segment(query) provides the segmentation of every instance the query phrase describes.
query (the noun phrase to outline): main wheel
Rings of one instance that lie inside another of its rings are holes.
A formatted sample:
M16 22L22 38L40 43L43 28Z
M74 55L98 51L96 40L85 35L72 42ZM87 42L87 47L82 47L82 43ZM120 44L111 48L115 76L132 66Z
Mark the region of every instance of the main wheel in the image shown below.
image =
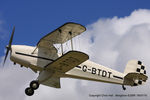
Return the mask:
M30 87L34 90L38 89L39 88L39 84L38 81L35 80L30 83Z
M30 87L29 87L25 89L25 94L29 96L32 96L34 94L34 90Z

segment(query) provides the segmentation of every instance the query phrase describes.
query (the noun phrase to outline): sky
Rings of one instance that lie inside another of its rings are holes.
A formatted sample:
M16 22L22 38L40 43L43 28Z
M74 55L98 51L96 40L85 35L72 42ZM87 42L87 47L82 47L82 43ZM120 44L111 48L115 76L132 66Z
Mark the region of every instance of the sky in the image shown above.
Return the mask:
M0 100L9 100L13 98L15 100L39 100L43 99L46 100L53 99L57 100L64 99L70 99L74 100L81 99L86 100L84 99L95 100L99 99L110 100L108 99L120 100L119 97L90 97L89 94L133 94L145 94L148 96L140 97L122 97L121 99L127 100L142 100L140 99L147 100L150 98L150 90L146 87L149 87L150 81L148 80L146 84L142 86L136 87L127 87L126 91L122 90L121 86L117 85L104 83L73 79L61 79L62 89L57 89L51 88L41 85L40 87L32 97L27 97L24 93L24 89L28 86L29 82L35 79L37 75L29 69L24 68L20 68L19 65L14 66L8 58L7 60L4 69L2 65L5 52L5 47L8 43L13 26L15 25L16 29L13 41L13 44L18 44L35 46L39 39L48 33L52 31L63 24L67 22L75 22L84 25L88 30L78 37L81 40L76 43L76 48L90 55L90 60L95 62L109 67L118 71L123 72L126 64L129 60L133 59L137 59L142 61L145 65L147 69L148 75L150 75L149 71L150 69L150 53L149 55L150 47L150 5L149 7L150 1L146 0L123 0L125 1L117 0L60 0L31 0L1 0L0 3L0 64L1 62L0 69Z

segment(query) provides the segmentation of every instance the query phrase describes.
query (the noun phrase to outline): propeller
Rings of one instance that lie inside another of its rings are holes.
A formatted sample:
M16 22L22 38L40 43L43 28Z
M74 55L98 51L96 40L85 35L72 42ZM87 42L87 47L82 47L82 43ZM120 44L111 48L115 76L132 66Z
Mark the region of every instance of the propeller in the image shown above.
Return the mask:
M7 51L6 52L4 60L3 65L4 66L6 60L9 52L11 50L11 46L14 34L15 30L15 26L14 25L13 29L10 40L9 41L9 45L6 46Z

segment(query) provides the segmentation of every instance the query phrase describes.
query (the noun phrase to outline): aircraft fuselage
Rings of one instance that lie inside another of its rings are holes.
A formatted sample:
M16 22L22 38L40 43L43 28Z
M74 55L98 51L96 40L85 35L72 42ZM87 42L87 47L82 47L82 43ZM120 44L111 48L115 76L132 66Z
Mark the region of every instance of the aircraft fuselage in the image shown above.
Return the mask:
M96 81L111 83L119 84L123 84L123 77L125 76L124 74L106 67L99 64L97 64L89 60L88 60L75 67L69 71L64 74L62 74L58 72L56 73L61 77L66 77L82 79ZM49 63L54 61L58 56L59 55L55 55L47 54L46 50L40 51L39 51L38 47L37 49L33 54L33 50L34 51L36 47L21 45L12 45L12 49L10 59L14 62L20 64L22 66L28 67L32 69L34 71L42 71L44 67L45 66Z

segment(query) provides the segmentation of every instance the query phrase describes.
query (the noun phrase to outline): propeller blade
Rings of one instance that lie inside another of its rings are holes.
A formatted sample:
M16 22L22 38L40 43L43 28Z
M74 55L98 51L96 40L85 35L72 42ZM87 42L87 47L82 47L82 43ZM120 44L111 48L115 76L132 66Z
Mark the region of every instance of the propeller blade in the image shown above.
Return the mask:
M9 50L8 48L4 59L3 66L4 66L6 60L9 52Z
M8 46L10 50L11 48L11 46L14 34L15 30L15 26L14 25L11 37L9 42L9 46Z
M3 65L4 66L6 60L9 52L11 50L11 46L14 34L15 30L15 26L14 25L13 29L10 40L9 41L9 45L7 46L6 47L7 50L5 56L4 60Z

